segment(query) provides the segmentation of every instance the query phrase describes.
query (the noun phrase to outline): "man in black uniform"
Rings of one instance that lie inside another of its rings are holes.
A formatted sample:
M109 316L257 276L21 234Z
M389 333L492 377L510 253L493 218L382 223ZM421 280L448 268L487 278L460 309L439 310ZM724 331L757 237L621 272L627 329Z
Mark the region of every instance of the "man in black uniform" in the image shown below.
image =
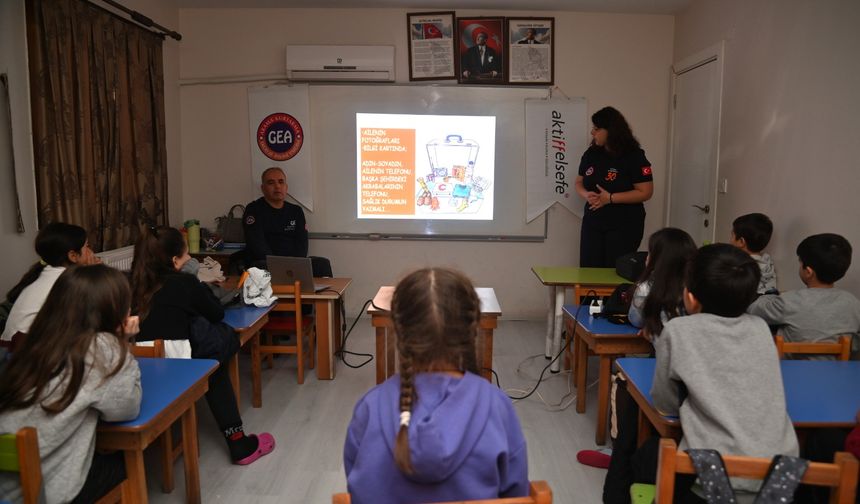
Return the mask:
M288 188L285 174L279 167L270 167L263 172L261 188L263 196L247 205L243 218L246 246L246 260L253 266L263 266L267 255L306 257L308 250L308 235L304 213L301 207L285 201Z

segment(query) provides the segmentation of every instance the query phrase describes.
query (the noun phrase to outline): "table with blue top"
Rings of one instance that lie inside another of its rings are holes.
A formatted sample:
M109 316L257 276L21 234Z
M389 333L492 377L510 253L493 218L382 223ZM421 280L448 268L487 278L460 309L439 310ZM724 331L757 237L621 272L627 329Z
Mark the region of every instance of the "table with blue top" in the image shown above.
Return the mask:
M208 378L218 365L217 361L205 359L156 359L137 358L141 373L142 398L138 418L122 422L100 422L97 429L96 448L102 450L123 450L132 502L146 503L148 499L143 456L143 451L177 420L181 418L187 503L201 503L197 442L195 402L203 396L208 389Z
M860 395L857 391L857 385L860 381L860 361L832 361L782 360L780 363L788 414L795 428L852 427L857 424L856 415L860 408ZM681 439L681 426L678 418L661 415L654 406L651 394L656 360L652 358L623 358L617 360L618 368L628 380L628 390L640 408L640 423L639 434L640 444L650 433L648 422L653 425L661 436Z
M258 307L251 305L226 308L223 321L237 332L241 347L250 342L252 374L252 407L257 408L261 407L262 401L261 384L260 347L259 332L269 319L269 312L277 305L274 303L266 307ZM237 404L240 400L240 382L238 370L238 353L233 356L228 366L230 378L233 386Z
M586 387L587 365L589 352L600 357L598 385L598 407L596 437L596 443L600 445L605 444L609 401L610 375L612 364L616 357L632 354L649 354L652 349L651 344L639 334L639 329L629 324L615 324L604 318L596 318L588 314L588 306L564 305L563 312L567 337L573 339L572 344L568 345L566 353L567 359L572 350L574 365L575 383L577 392L576 411L582 414L586 409Z

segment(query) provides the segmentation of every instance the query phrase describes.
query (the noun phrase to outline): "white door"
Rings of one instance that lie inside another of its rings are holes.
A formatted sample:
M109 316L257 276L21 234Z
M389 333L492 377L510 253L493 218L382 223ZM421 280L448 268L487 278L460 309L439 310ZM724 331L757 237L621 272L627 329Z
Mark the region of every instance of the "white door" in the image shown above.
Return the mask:
M716 194L720 115L720 102L722 86L722 53L721 46L714 50L705 52L674 66L674 89L672 119L672 144L670 185L667 216L669 226L678 227L688 232L699 245L715 241Z

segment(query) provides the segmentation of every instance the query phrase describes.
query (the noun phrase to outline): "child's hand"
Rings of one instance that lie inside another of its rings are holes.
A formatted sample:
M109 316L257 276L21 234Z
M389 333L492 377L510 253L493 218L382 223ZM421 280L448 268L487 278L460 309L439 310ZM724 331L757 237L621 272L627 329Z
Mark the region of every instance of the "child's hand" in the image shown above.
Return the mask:
M136 335L139 331L139 316L127 316L123 323L123 331L126 336L131 336Z

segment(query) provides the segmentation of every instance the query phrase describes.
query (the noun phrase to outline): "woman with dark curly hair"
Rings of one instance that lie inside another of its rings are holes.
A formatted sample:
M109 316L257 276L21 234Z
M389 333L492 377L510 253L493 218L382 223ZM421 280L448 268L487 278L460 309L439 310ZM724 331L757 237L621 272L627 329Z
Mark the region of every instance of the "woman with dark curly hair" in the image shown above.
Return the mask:
M623 116L616 108L604 107L592 115L591 145L583 154L575 184L577 193L586 200L580 239L580 267L614 267L618 257L637 250L643 237L645 213L643 202L651 198L653 190L652 166Z

